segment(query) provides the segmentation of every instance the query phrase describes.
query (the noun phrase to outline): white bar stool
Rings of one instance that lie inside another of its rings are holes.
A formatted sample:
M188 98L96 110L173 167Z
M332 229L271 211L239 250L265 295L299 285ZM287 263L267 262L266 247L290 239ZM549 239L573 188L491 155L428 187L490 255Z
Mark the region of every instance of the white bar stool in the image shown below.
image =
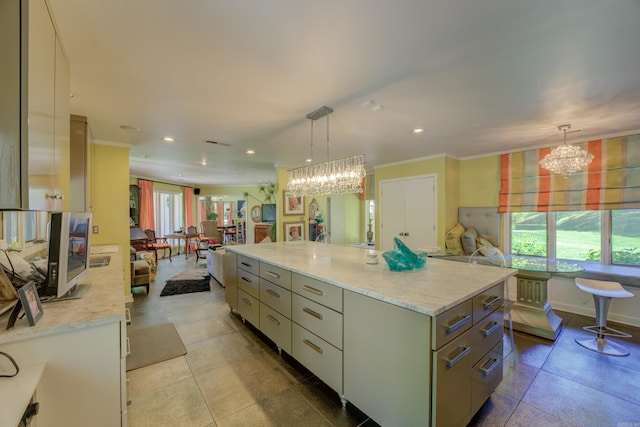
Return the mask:
M606 326L607 315L612 298L626 298L633 297L634 294L625 290L619 282L595 280L582 278L575 278L575 283L578 288L583 291L592 294L595 302L596 320L596 325L583 327L584 330L596 334L596 339L575 339L576 342L583 347L598 353L614 356L627 356L631 353L623 346L614 342L607 340L606 337L619 337L626 338L631 337L631 335Z

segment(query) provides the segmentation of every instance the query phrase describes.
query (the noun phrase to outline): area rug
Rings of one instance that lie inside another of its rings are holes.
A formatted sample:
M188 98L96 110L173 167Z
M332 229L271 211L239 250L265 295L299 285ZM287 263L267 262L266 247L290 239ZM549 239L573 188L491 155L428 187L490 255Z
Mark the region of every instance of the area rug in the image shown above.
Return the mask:
M210 291L210 280L208 271L205 269L196 269L183 272L171 278L165 282L165 285L160 294L160 296L165 296L189 293L197 292Z
M130 353L127 357L126 364L126 370L129 371L184 355L187 351L173 323L163 324L128 330L128 336L130 344Z

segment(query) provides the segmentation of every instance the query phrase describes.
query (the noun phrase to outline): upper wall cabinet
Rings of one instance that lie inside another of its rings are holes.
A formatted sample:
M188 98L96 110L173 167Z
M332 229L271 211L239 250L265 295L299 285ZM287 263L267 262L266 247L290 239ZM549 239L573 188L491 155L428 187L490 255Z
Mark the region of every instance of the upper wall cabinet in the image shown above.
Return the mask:
M1 75L8 77L0 79L0 92L9 94L0 101L3 114L0 120L2 144L0 163L2 182L0 189L0 208L7 209L56 210L68 210L69 180L69 99L70 86L69 65L57 36L45 0L2 1L0 7L3 58L7 58L2 67Z

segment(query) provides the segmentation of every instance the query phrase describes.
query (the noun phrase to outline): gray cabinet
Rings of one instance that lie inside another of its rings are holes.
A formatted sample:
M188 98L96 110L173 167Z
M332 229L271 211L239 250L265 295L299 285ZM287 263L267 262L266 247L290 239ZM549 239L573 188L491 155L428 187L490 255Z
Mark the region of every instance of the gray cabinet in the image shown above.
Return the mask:
M57 35L45 0L3 1L1 6L2 48L3 64L0 73L1 112L0 131L2 142L0 165L3 187L0 193L0 208L43 210L53 210L68 209L68 203L62 199L69 194L69 65Z

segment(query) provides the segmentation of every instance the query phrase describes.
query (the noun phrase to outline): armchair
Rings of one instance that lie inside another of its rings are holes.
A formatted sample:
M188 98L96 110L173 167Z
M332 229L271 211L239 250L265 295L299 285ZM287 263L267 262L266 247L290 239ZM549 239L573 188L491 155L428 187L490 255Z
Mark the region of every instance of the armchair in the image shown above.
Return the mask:
M162 249L163 253L163 258L167 249L169 252L169 258L171 263L172 261L171 255L172 253L171 247L166 238L157 238L155 235L155 231L150 229L143 230L147 236L148 240L146 249L154 252L155 255L156 265L158 260L157 251Z
M215 221L211 220L205 220L200 223L201 234L205 239L210 241L212 239L216 241L211 243L223 243L222 231L217 229L217 225Z

